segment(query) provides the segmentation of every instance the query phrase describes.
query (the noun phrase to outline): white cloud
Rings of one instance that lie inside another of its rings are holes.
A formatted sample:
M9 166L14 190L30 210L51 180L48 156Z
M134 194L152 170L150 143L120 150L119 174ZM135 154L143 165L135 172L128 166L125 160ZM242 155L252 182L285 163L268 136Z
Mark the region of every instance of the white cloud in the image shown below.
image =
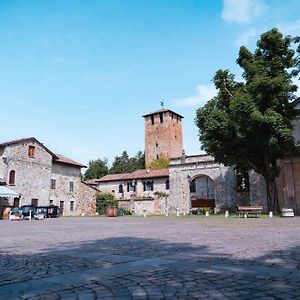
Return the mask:
M246 46L247 45L254 40L258 40L257 39L260 33L261 32L254 28L251 29L246 31L245 31L240 35L239 35L235 41L235 45L238 47L242 46Z
M228 23L249 23L260 16L264 13L267 7L264 0L223 0L223 9L221 15L222 19Z
M171 100L177 105L182 106L188 106L203 105L209 100L216 96L217 92L213 84L209 84L205 85L206 84L201 84L197 86L197 94L194 96L189 97L185 98Z

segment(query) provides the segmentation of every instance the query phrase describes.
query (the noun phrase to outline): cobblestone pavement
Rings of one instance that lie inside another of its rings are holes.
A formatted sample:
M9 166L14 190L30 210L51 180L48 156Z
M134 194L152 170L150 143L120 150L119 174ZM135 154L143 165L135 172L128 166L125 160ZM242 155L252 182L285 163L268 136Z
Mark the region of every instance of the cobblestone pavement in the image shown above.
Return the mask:
M66 218L37 221L0 221L0 299L117 299L284 299L300 299L300 218L283 219L279 218L270 218L255 219L187 217L153 217L141 218L135 217L101 218Z

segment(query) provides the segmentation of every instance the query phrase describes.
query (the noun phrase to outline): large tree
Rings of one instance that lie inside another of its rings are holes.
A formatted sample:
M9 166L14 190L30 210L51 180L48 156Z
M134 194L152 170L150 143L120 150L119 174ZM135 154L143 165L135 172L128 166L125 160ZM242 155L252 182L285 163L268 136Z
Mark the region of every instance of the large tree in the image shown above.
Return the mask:
M108 161L105 157L104 159L100 159L94 160L89 161L88 167L84 175L84 180L93 179L97 179L102 177L108 174L109 169L108 168Z
M130 158L127 152L128 151L123 151L121 155L122 156L116 156L112 164L112 166L109 172L112 174L121 173L129 173L134 171L138 169L143 169L145 164L144 152L139 151L136 156Z
M243 69L244 82L237 82L228 70L221 70L217 71L213 80L218 92L217 96L212 99L203 107L197 110L196 123L199 129L199 136L202 147L206 152L214 156L216 161L229 166L233 166L241 170L248 170L253 169L265 178L267 190L267 202L269 210L278 212L279 208L277 191L275 178L279 175L279 168L276 161L285 155L295 151L295 143L292 136L292 127L291 122L296 115L292 102L295 98L294 94L298 87L292 83L292 79L299 74L299 55L300 51L299 38L285 37L275 28L261 35L258 41L256 50L252 53L245 47L240 48L237 64Z

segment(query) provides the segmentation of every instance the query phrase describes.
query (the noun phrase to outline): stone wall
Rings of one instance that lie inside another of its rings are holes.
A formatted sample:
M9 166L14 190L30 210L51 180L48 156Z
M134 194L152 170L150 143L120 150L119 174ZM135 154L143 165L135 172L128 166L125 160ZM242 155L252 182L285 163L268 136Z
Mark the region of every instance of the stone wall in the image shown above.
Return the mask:
M52 201L52 204L59 206L63 201L63 215L66 216L72 215L76 215L76 208L78 204L77 201L82 197L81 192L81 188L80 167L59 163L53 163L52 170L51 179L55 179L55 189L51 189L50 196L50 201ZM71 190L70 185L71 182L73 182L73 190ZM73 211L71 211L71 201L73 201Z
M49 201L50 179L51 175L52 155L48 152L39 144L30 141L19 144L13 144L5 147L2 151L1 167L0 167L2 174L0 177L4 178L8 184L10 171L15 170L15 184L10 187L21 195L20 201L20 205L26 205L31 204L31 199L38 199L38 205L48 205ZM28 146L35 146L35 152L34 157L28 157Z
M95 215L96 211L96 195L98 191L97 189L93 188L82 182L81 181L79 190L79 194L77 198L76 209L75 213L77 214L75 215Z
M200 176L208 176L213 181L216 206L218 211L222 211L226 209L235 209L237 203L236 196L236 178L234 170L221 164L215 163L213 157L206 155L199 155L197 156L183 156L183 157L171 160L169 169L170 171L170 196L168 200L169 210L172 212L176 212L177 208L182 213L188 214L192 206L191 205L190 182Z

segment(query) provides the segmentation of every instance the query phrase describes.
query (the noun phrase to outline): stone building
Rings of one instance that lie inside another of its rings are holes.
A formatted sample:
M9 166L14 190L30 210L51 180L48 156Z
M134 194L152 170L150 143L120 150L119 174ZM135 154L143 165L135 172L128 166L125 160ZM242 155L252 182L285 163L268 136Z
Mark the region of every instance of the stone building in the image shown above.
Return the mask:
M265 211L267 210L266 186L263 177L252 170L242 178L235 173L234 169L215 162L213 157L209 155L198 155L186 156L183 151L182 134L182 116L168 109L162 109L156 112L144 115L145 121L145 150L146 168L156 159L163 155L170 159L169 169L157 170L139 170L130 174L122 174L108 175L98 180L98 188L115 194L121 206L132 209L138 199L140 209L136 210L140 214L144 208L151 213L162 214L168 212L187 214L195 207L214 207L216 211L235 210L240 205L262 205ZM277 182L280 207L293 208L297 214L300 214L300 157L286 157L278 162L281 167L281 172ZM148 200L141 198L147 195L142 188L145 181L143 177L139 178L138 174L147 174L148 178L155 178L155 172L160 172L165 175L159 179L161 184L156 184ZM300 115L293 121L295 142L300 143ZM157 188L158 192L168 193L166 199L156 199L154 194ZM137 184L135 194L131 189L130 182L134 179ZM300 111L300 99L294 102L295 108ZM168 182L168 190L163 183ZM123 185L125 190L120 189Z
M98 189L103 192L108 192L114 194L119 201L119 207L133 211L137 214L140 215L144 213L153 214L159 214L167 212L167 199L169 195L169 173L168 169L160 169L156 170L146 169L142 169L131 173L121 174L113 174L107 175L99 179L94 180L97 184Z
M169 159L181 156L183 150L182 131L182 116L168 109L162 109L152 113L147 114L143 116L145 120L145 161L146 167L149 167L152 161L159 159L162 155Z
M81 182L81 169L85 166L68 158L55 154L36 139L32 137L23 139L6 142L0 144L0 177L11 189L20 194L20 198L5 201L0 201L0 217L5 207L27 205L31 204L37 206L42 206L55 205L59 206L63 215L73 215L79 213L95 213L95 196L96 190ZM90 202L90 205L85 204Z

